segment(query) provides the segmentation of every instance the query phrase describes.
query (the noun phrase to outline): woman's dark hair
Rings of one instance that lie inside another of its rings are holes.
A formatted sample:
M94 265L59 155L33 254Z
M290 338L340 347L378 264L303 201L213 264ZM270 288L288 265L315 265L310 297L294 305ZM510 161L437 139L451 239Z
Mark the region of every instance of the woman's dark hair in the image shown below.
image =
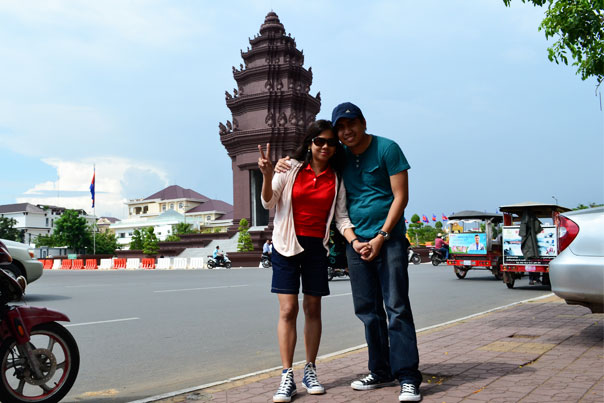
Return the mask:
M323 132L327 130L332 131L332 132L337 140L337 135L330 121L326 120L317 120L309 125L306 131L306 134L302 142L293 154L291 158L304 162L304 165L310 163L311 157L311 153L308 151L311 145L312 139L318 136ZM329 164L336 173L340 173L343 167L344 161L344 150L342 145L338 142L334 155L329 159Z

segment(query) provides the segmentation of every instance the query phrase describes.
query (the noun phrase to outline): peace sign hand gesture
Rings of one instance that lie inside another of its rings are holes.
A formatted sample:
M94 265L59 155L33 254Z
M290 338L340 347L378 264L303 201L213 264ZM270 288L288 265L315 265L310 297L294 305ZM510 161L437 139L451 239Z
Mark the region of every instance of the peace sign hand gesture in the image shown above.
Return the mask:
M261 145L257 145L260 153L260 156L258 160L258 166L264 177L272 177L273 171L273 165L270 159L270 143L266 143L266 155L264 152Z

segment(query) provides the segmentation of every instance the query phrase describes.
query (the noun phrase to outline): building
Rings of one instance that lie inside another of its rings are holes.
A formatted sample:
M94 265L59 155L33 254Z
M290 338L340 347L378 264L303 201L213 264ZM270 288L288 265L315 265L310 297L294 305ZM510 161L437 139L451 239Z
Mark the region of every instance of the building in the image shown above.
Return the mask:
M67 208L48 205L35 205L28 203L17 203L17 204L0 205L0 217L12 218L17 221L15 228L19 229L23 234L23 242L34 246L36 238L40 235L46 235L54 233L54 225L57 219L64 213ZM75 210L87 220L88 224L92 226L95 221L94 217L87 214L85 210Z
M120 219L113 217L100 217L97 221L97 226L98 232L106 232L104 231L114 232L108 227L112 224L114 224L120 221Z
M127 219L110 224L108 228L115 233L119 244L125 246L130 244L134 230L153 226L155 235L161 240L165 240L172 232L172 226L181 223L190 223L195 230L226 230L233 222L233 206L223 201L211 199L191 189L185 189L177 185L172 185L145 198L131 200L126 203L129 215Z
M276 13L271 11L266 16L259 33L249 40L250 47L245 51L241 51L242 62L239 69L232 67L233 75L237 85L232 94L226 91L226 104L232 115L231 120L219 124L220 139L232 161L233 179L234 221L235 229L240 219L246 218L254 228L269 225L269 212L262 207L260 200L262 176L257 167L258 153L257 145L271 142L271 153L270 158L274 161L282 155L291 155L304 135L307 126L314 121L321 105L320 94L310 95L310 87L312 83L312 69L303 67L304 57L303 52L297 49L295 38L286 32Z

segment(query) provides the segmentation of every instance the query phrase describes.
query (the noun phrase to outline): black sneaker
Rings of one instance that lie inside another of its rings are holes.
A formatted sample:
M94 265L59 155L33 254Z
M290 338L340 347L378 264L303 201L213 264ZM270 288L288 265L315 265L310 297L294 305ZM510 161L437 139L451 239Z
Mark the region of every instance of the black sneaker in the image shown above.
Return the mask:
M370 374L358 380L352 382L351 385L352 389L357 390L369 390L383 387L392 385L394 380L391 378L379 378L373 374Z
M405 402L409 401L416 402L421 400L421 395L418 388L414 384L408 383L401 383L401 390L399 396L399 402Z
M280 385L277 392L273 397L273 402L280 403L286 403L290 402L292 397L297 394L296 386L294 382L293 369L283 369Z

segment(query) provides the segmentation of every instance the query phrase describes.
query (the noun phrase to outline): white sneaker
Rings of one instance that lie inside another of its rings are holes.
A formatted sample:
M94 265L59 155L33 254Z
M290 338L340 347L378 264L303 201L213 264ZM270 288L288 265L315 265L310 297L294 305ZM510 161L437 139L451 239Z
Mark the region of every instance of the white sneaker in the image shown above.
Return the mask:
M277 392L273 397L273 402L278 403L286 403L290 402L292 397L296 395L297 392L295 382L294 384L293 369L291 368L285 370L283 370L280 385Z
M408 383L402 383L401 386L401 390L399 396L399 401L402 402L413 401L411 402L421 401L421 395L418 388L414 384Z
M304 369L304 374L302 382L303 387L307 390L307 393L313 395L324 394L325 390L323 386L318 382L315 365L312 363L307 363Z

